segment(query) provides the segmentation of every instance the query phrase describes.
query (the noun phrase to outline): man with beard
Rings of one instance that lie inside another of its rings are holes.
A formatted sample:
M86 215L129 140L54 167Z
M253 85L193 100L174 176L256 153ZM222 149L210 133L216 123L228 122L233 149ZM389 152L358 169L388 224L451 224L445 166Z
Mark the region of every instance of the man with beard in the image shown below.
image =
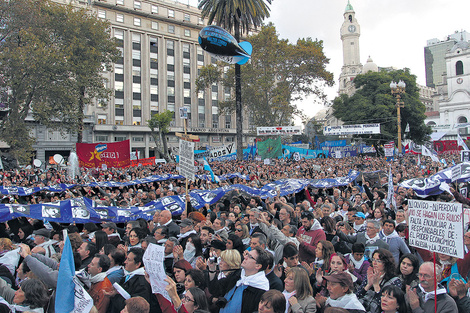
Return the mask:
M313 213L309 212L303 212L301 216L302 227L298 230L296 238L297 238L300 244L299 247L299 258L301 262L304 261L310 264L312 262L315 260L315 250L318 242L322 240L326 240L326 236L319 222L314 218Z

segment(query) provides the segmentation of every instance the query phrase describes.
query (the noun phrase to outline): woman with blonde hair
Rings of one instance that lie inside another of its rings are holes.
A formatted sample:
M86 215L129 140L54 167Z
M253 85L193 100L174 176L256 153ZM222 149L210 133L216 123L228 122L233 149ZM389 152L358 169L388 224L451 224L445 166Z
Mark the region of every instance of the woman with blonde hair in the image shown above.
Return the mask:
M241 276L241 256L238 250L233 249L229 249L222 252L219 259L217 260L210 258L207 265L209 273L208 289L211 295L211 299L209 301L209 305L215 312L216 310L224 307L229 300L224 298L224 295L233 288ZM217 262L218 264L218 271L217 268Z
M248 226L242 223L239 224L241 225L236 225L234 233L242 239L243 244L248 245L250 241L250 236Z
M298 267L293 267L288 271L285 281L285 289L283 293L286 299L286 312L290 312L295 313L299 312L308 313L316 313L316 302L312 295L313 291L311 286L307 272L305 269Z

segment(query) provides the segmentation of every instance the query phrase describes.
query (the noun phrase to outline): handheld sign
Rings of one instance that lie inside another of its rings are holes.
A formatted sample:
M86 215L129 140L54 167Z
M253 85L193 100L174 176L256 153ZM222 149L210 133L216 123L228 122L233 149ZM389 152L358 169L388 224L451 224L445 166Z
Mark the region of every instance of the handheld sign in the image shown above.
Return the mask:
M421 248L434 252L445 254L462 259L464 256L463 231L463 211L461 203L438 202L418 200L408 200L409 208L409 242L410 246Z
M198 40L201 48L217 59L232 64L245 64L251 56L252 46L248 41L238 43L234 37L228 32L219 26L211 25L205 27L200 31Z

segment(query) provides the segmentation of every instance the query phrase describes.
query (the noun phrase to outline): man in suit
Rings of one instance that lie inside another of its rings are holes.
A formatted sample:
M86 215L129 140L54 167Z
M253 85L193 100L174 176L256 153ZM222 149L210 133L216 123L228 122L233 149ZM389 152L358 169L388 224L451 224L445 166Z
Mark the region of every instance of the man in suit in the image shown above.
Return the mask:
M159 222L160 226L166 226L168 230L168 237L177 237L180 233L180 227L172 220L172 216L170 211L166 210L162 210L159 216Z
M158 304L151 298L153 297L151 287L145 278L145 271L143 265L143 259L144 250L140 248L131 248L128 254L125 263L125 270L129 273L124 276L120 283L121 287L132 297L137 297L139 296L145 299L150 304L151 312L154 312L153 307L155 305L155 310L159 310ZM114 295L111 299L110 304L108 309L108 313L118 313L122 311L126 305L125 299L116 291L109 295Z

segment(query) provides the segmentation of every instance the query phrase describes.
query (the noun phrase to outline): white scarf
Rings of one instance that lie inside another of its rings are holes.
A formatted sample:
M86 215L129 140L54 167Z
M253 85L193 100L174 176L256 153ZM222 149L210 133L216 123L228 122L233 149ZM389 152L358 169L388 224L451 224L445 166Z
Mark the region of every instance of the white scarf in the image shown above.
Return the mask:
M296 294L296 291L295 290L291 292L290 293L285 290L284 289L283 294L286 300L286 309L285 313L288 313L290 305L289 299Z
M424 302L426 302L431 299L434 299L434 291L428 292L426 292L422 287L420 283L419 285L418 285L423 294ZM447 292L445 288L442 288L442 286L438 286L437 290L436 291L436 295L444 294Z
M177 238L180 240L187 237L192 234L196 234L198 233L194 230L190 230L192 231L189 231L185 233L177 235Z
M109 269L108 270L106 273L106 275L108 275L122 268L121 266L117 265Z
M380 235L381 239L387 243L389 243L389 242L391 238L399 237L398 233L394 230L390 235L385 235L385 234L382 229L381 233L380 231L381 237Z
M238 287L242 285L250 286L256 288L261 289L266 291L269 290L269 282L265 275L264 271L261 271L253 275L247 276L245 275L245 271L246 270L242 269L241 278L237 281L236 286Z
M356 269L360 269L360 268L365 260L364 256L358 261L355 260L351 252L349 255L349 259L354 265Z
M378 232L375 237L371 238L366 234L368 233L365 233L365 238L367 239L366 244L366 245L370 244L374 244L376 241L380 239L379 234L378 236Z
M90 278L90 282L93 284L101 282L106 278L107 274L107 272L102 272L100 273L95 275Z
M125 280L126 282L134 276L137 275L145 275L145 271L144 267L140 267L132 272L129 272L125 271Z
M326 305L330 305L332 307L337 307L342 308L347 310L351 310L355 309L358 310L365 311L365 309L361 303L359 301L354 293L350 293L352 294L346 294L338 299L334 300L329 297L328 297L326 301Z

